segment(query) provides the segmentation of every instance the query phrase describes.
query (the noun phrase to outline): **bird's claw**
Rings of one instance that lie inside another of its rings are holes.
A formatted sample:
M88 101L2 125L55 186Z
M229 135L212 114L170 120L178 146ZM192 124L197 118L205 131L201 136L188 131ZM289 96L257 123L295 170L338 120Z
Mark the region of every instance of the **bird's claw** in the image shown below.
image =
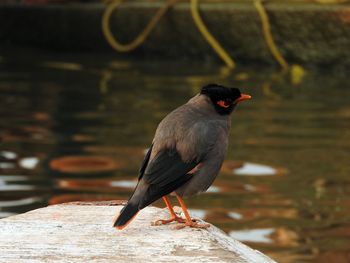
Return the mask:
M198 223L198 220L196 219L192 219L192 222L186 222L183 224L177 226L176 229L179 230L185 228L187 226L192 228L205 229L210 227L210 224L202 223Z
M173 217L169 219L163 219L157 220L151 224L154 226L158 226L166 224L173 222L184 223L186 222L186 220L180 217L176 216L174 217Z

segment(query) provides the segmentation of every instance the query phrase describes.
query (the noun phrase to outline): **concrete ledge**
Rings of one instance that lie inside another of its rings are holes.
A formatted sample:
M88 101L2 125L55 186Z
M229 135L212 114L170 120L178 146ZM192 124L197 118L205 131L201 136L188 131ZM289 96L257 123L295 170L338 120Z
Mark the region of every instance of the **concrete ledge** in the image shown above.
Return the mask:
M284 1L282 2L268 2L265 6L270 18L272 31L275 40L282 53L290 63L331 64L350 64L350 3L329 5L302 1ZM73 4L71 5L46 5L40 6L0 5L0 39L2 43L40 47L58 50L113 51L105 41L101 29L101 17L105 6L101 4ZM251 1L216 1L200 3L200 9L203 19L212 33L232 56L241 63L252 62L265 62L275 64L264 41L259 16ZM121 56L133 56L139 58L194 58L199 60L208 59L218 60L216 55L203 38L193 23L188 2L180 2L166 14L146 41L139 49L127 54L117 54ZM164 2L125 1L111 18L111 27L122 43L126 43L134 39Z
M229 237L215 226L211 226L208 230L202 230L186 228L181 230L175 230L174 225L156 226L151 226L151 222L157 219L168 217L168 212L164 209L149 207L141 211L134 221L124 231L118 231L111 227L113 219L123 206L112 206L119 203L87 203L90 205L82 205L85 203L75 203L68 205L56 205L31 211L27 213L14 216L0 220L0 261L9 263L14 262L125 262L217 262L238 262L271 263L275 261L262 254Z

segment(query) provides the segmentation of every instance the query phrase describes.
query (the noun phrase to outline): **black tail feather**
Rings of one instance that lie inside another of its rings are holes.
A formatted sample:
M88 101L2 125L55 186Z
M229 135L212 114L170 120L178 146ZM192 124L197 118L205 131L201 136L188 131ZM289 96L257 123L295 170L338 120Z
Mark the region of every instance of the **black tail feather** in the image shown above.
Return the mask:
M148 189L145 195L139 205L140 210L162 197L169 194L174 191L178 188L183 185L190 180L192 176L188 174L186 174L174 181L164 186L160 187L156 185L151 185Z
M128 225L128 224L138 212L139 210L137 202L135 205L134 203L129 201L127 205L122 209L118 217L114 223L114 227L117 227L118 229L122 229Z
M158 199L174 191L178 188L183 185L190 180L192 176L188 174L186 174L181 177L177 178L177 180L171 182L163 186L155 185L150 185L146 184L141 180L135 190L132 196L129 200L127 205L122 209L119 215L114 224L114 227L121 229L125 228L131 221L133 218L140 210L149 205Z

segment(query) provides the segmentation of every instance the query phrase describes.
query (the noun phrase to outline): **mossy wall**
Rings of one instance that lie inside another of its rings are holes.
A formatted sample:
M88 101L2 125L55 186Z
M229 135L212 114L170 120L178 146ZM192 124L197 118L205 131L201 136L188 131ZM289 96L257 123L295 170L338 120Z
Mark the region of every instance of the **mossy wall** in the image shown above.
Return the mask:
M350 4L341 4L329 5L310 2L290 2L272 2L265 5L270 21L272 34L279 49L288 61L292 63L329 64L350 64ZM102 15L105 8L104 4L73 4L71 5L47 5L39 6L5 5L0 6L0 37L2 45L16 45L42 47L49 49L75 51L100 51L117 53L110 48L102 34L101 21ZM218 1L199 4L202 17L208 28L216 38L235 60L241 63L249 63L260 62L275 63L264 40L262 31L260 17L251 1L237 2ZM188 3L180 2L173 7L160 21L143 45L130 53L118 55L153 59L176 58L205 60L210 59L218 59L216 55L199 32L193 21ZM111 28L120 42L127 43L139 34L157 10L165 2L157 2L149 3L133 1L122 4L113 15L110 20Z

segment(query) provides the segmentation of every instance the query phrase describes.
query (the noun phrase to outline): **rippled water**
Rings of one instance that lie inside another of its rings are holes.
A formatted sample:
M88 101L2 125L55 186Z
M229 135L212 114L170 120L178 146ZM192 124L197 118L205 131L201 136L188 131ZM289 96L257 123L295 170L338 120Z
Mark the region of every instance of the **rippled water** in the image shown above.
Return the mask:
M0 157L0 217L5 217L47 205L76 200L126 199L134 187L140 162L152 139L157 124L168 112L185 102L198 91L202 85L213 82L237 86L253 96L253 100L241 104L233 116L230 144L226 160L220 175L208 192L187 201L193 215L204 219L218 226L234 237L266 253L280 262L349 262L350 254L350 161L350 91L346 72L308 71L302 82L292 84L288 76L276 79L275 72L261 68L241 69L231 74L224 69L202 64L166 62L149 63L114 60L112 56L91 54L79 55L67 54L58 56L42 52L14 50L0 56L0 136L1 140Z

